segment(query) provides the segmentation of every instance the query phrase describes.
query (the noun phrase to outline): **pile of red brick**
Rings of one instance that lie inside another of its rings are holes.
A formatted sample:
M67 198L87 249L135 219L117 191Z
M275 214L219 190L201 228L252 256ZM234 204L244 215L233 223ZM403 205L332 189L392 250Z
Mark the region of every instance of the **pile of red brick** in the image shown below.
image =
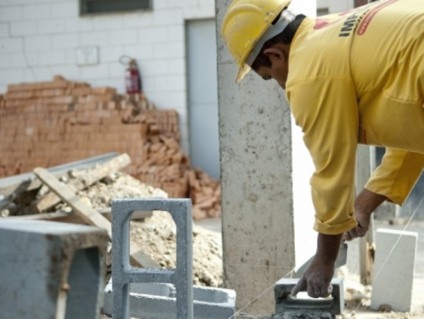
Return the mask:
M191 198L193 202L193 218L215 217L220 214L220 184L202 172L190 166L189 158L180 150L180 138L178 114L175 110L158 110L143 94L129 95L118 94L114 88L105 87L93 88L88 84L68 81L58 75L50 82L9 85L7 92L0 96L0 172L0 177L9 176L31 171L37 166L49 167L110 152L127 153L132 161L126 171L143 182L166 191L170 197L184 197Z

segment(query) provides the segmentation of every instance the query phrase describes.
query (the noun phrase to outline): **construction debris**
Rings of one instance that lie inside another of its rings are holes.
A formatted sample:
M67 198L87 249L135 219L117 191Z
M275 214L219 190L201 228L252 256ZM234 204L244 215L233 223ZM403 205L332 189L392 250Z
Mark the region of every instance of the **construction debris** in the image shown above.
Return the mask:
M28 218L64 221L82 222L94 224L98 218L103 221L98 225L102 228L108 227L109 221L100 213L109 210L113 200L119 198L131 198L168 197L167 193L162 190L143 183L128 174L117 169L120 165L110 165L123 159L127 155L120 155L114 159L90 169L85 170L71 169L67 175L60 178L60 182L44 169L36 169L34 173L46 183L28 192L23 192L17 197L12 194L4 198L1 202L4 207L14 207L6 214L10 217L18 215L20 211L26 211L26 215L13 218ZM176 225L168 212L156 211L146 217L131 221L130 225L131 241L131 248L136 258L140 258L138 264L155 268L162 268L171 269L175 267L176 257ZM215 287L222 287L223 282L222 278L223 274L222 258L221 235L193 225L193 284L202 286ZM51 188L63 199L58 203L48 208L43 214L39 214L35 207L47 196L49 196ZM107 175L94 183L84 184L93 179L88 172L98 176L100 171L105 172L105 167L111 168ZM77 191L75 185L81 185ZM106 280L111 276L109 271ZM110 268L110 260L106 261ZM73 185L73 190L67 185ZM94 215L94 222L90 219ZM146 264L146 260L152 262Z
M92 88L89 84L69 81L57 75L52 81L27 84L10 84L6 93L0 97L0 133L2 140L0 151L3 155L0 164L0 178L32 171L36 167L49 167L109 152L127 153L131 159L131 163L124 171L147 184L164 190L171 197L192 198L194 219L220 216L220 184L196 168L191 167L188 157L181 151L178 113L174 110L159 110L142 94L123 95L117 93L116 89L107 87Z

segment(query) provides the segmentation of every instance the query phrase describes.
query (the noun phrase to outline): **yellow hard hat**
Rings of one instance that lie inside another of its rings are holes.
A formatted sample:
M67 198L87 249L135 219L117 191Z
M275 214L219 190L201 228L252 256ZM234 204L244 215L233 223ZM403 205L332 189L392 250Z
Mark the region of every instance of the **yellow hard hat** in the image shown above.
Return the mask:
M237 77L236 82L238 82L250 71L250 67L263 45L268 40L284 30L284 29L290 21L282 19L280 24L274 28L273 22L280 13L290 4L291 0L233 0L229 6L222 23L221 34L228 49L239 67L239 71Z

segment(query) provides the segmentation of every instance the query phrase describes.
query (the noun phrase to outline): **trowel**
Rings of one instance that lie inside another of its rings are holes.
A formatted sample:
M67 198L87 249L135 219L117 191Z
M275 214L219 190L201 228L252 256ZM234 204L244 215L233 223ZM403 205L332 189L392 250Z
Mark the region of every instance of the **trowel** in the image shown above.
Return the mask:
M312 257L302 265L295 271L294 276L296 278L283 278L276 282L274 288L276 307L276 314L282 316L281 318L286 319L334 319L338 315L342 313L344 308L344 297L343 280L338 278L333 278L331 284L333 287L330 298L309 298L295 297L291 296L291 291L298 281L303 275L311 261L313 257ZM335 268L338 268L346 264L347 258L347 243L342 243L340 247L338 256L335 263Z

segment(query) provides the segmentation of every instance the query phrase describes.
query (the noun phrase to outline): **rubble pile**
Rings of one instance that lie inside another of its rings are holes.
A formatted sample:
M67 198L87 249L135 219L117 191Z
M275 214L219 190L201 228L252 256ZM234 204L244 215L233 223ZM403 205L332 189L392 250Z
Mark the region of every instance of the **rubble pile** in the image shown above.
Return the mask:
M162 190L143 183L126 173L121 171L112 170L98 180L90 176L102 176L97 172L102 171L102 165L92 169L86 170L72 169L58 177L62 187L66 187L73 193L72 202L79 201L86 207L100 213L108 219L111 220L110 209L113 200L127 198L167 198L168 194ZM150 215L133 219L130 224L130 236L132 241L152 260L161 268L174 269L176 265L176 226L169 212L154 211ZM63 222L84 223L75 213L69 202L65 200L54 201L51 197L48 201L55 204L47 208L41 213L37 213L37 207L53 194L52 189L41 182L37 187L27 190L22 187L17 191L6 196L0 200L0 217L19 218L29 218ZM217 287L222 287L223 279L223 269L221 235L193 224L193 284L202 286ZM111 260L110 255L107 261L108 268L107 281L110 276L110 264ZM18 216L22 211L27 213L23 216Z
M0 177L10 176L31 171L35 166L49 167L109 152L126 153L131 157L131 164L124 170L132 176L147 184L165 190L170 197L192 198L193 212L194 219L220 216L220 184L205 173L191 166L188 157L180 150L180 136L178 115L175 110L159 110L142 94L125 95L117 93L115 88L103 87L93 88L89 84L69 81L57 75L52 81L27 84L19 84L9 85L6 93L0 97L0 133L2 140L0 151L3 155L0 161Z

